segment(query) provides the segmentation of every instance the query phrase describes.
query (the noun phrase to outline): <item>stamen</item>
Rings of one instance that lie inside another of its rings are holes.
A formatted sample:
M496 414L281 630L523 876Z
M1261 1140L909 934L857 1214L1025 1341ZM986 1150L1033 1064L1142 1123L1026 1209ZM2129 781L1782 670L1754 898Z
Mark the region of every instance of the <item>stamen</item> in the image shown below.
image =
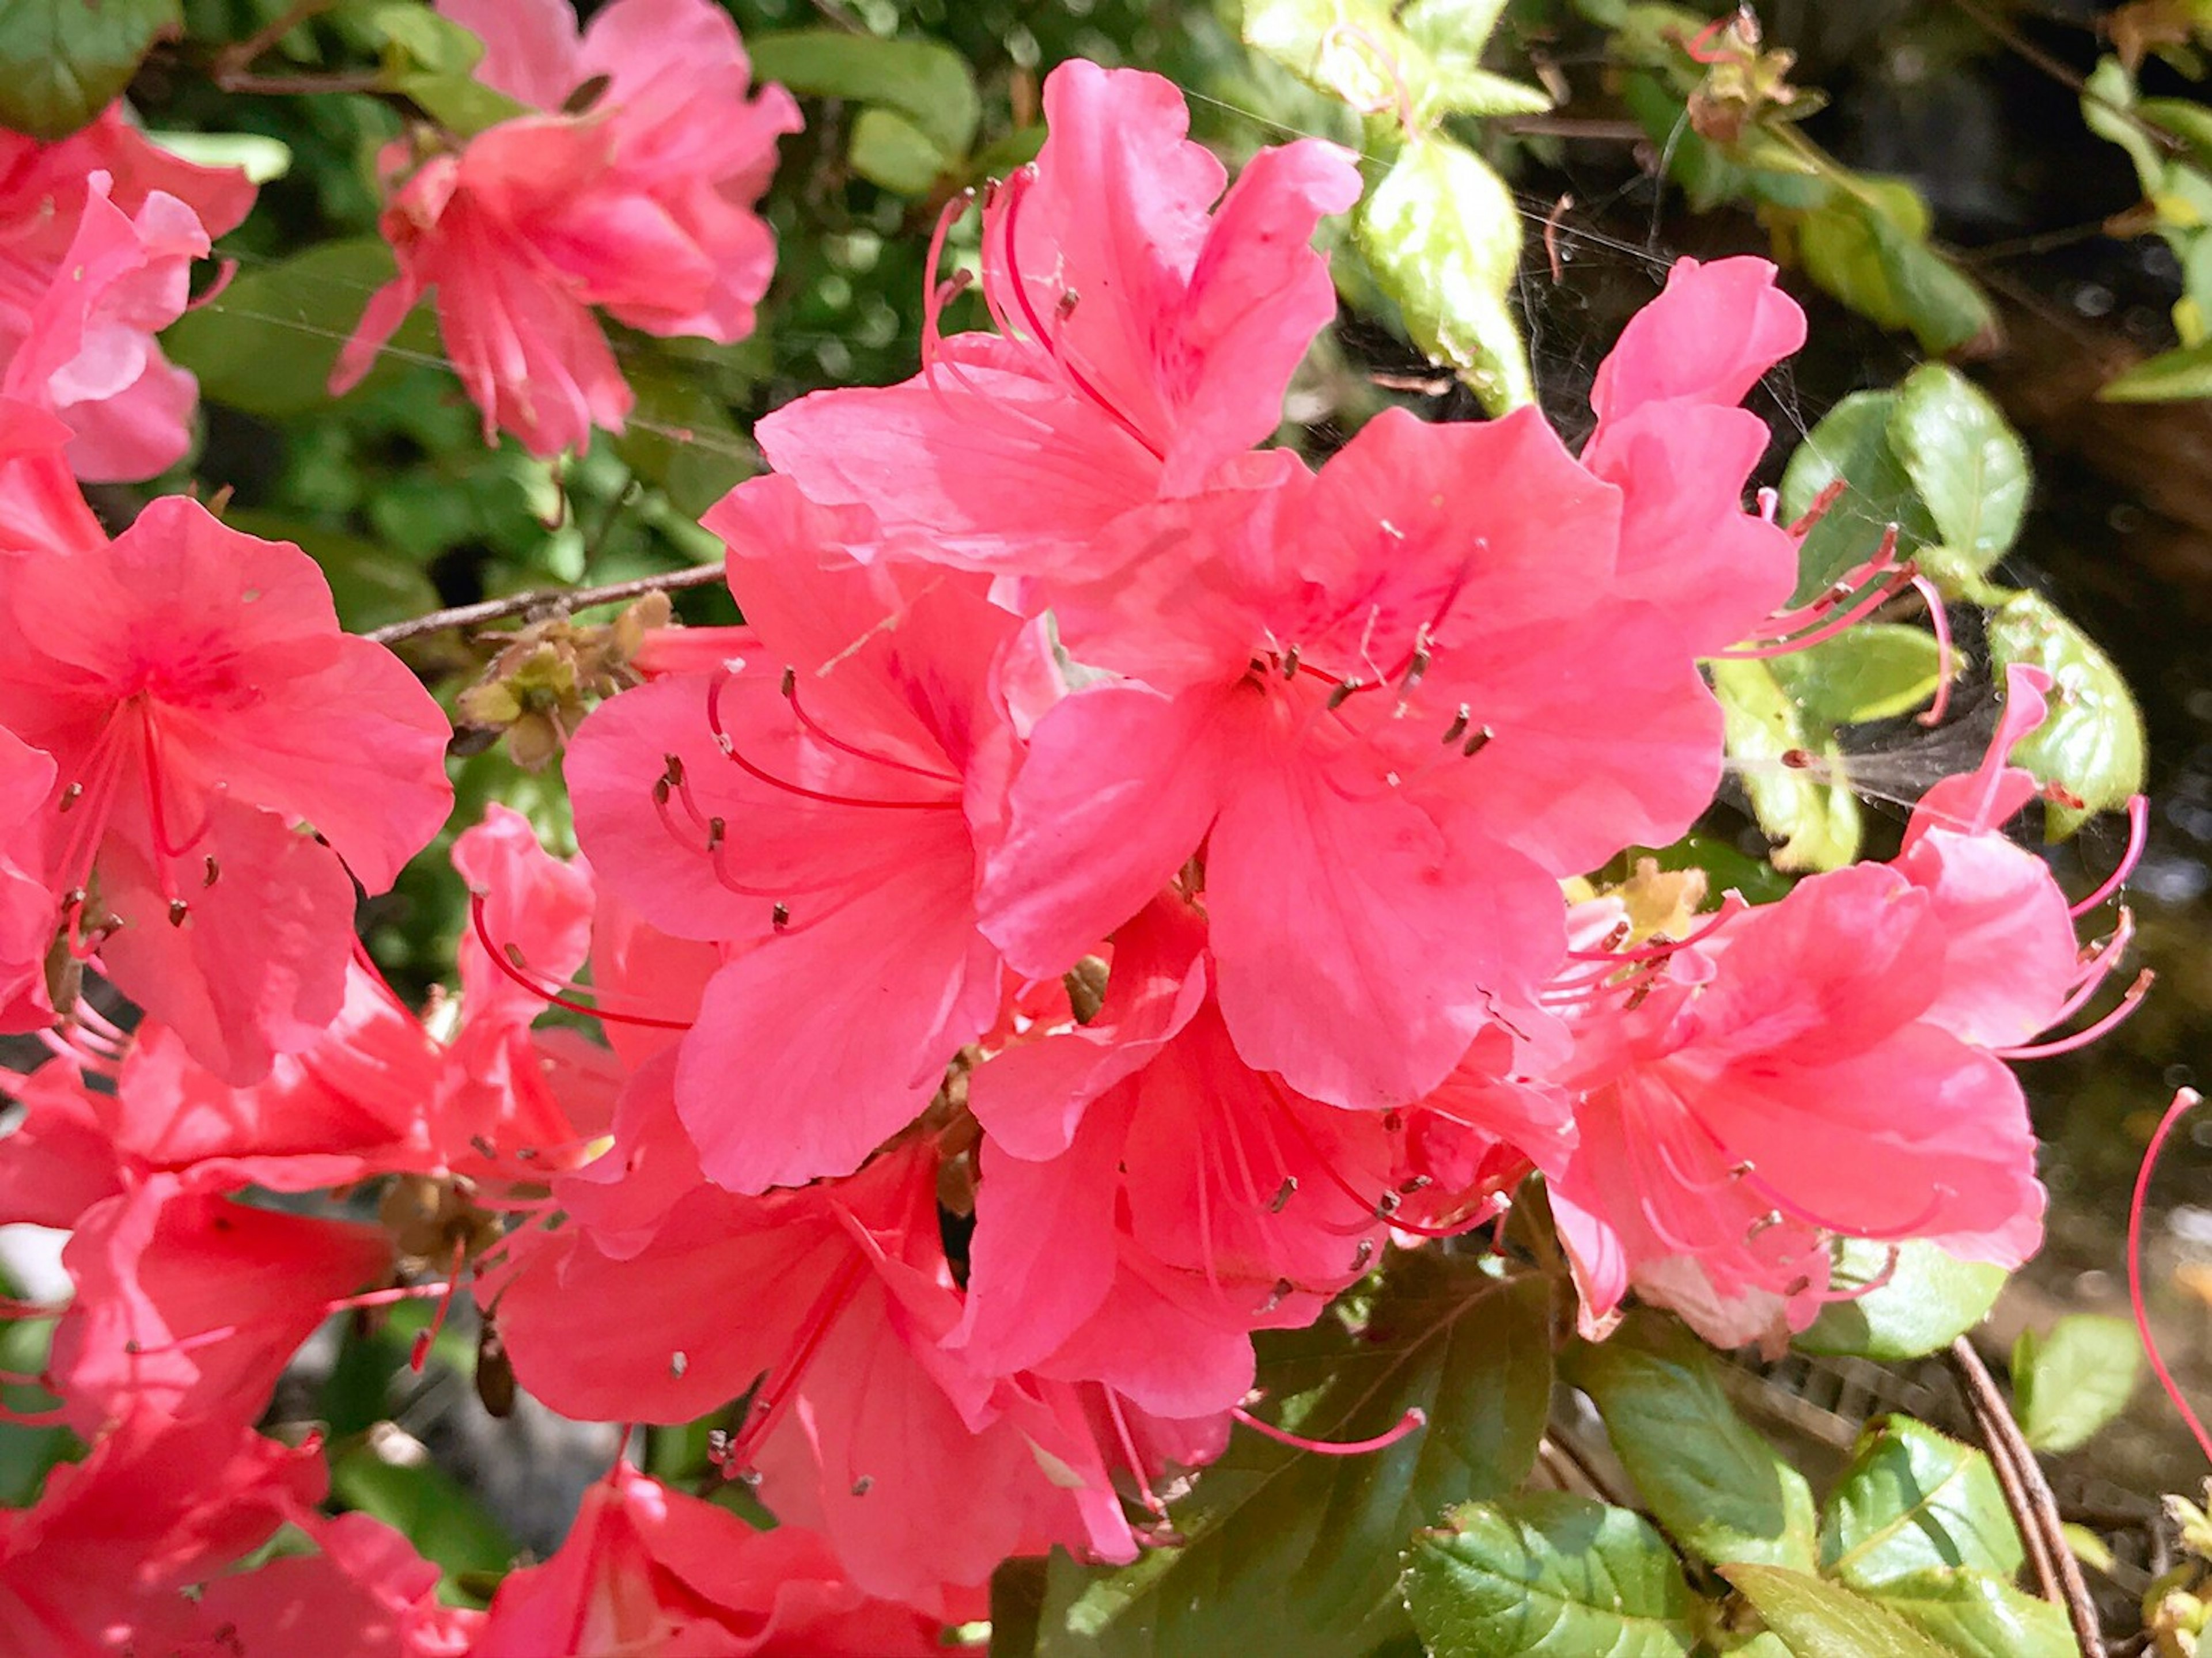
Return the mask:
M1925 602L1938 649L1938 683L1930 708L1917 717L1917 723L1927 728L1940 725L1948 709L1954 670L1954 647L1951 627L1942 596L1932 582L1923 574L1916 574L1911 582Z
M741 1475L750 1468L752 1454L785 1416L817 1353L851 1298L867 1269L866 1258L855 1254L842 1264L809 1310L799 1343L785 1366L781 1379L771 1375L763 1379L751 1408L755 1417L738 1433L731 1446L725 1476Z
M1481 751L1493 738L1495 734L1492 729L1486 725L1478 728L1468 737L1461 750L1463 758L1472 758Z
M1814 1299L1822 1305L1855 1302L1885 1288L1893 1281L1901 1261L1901 1246L1893 1242L1887 1247L1884 1266L1875 1276L1864 1283L1844 1290L1828 1288L1818 1292Z
M1442 744L1448 747L1458 743L1466 733L1471 722L1471 709L1469 704L1461 703L1457 708L1451 721L1448 726L1442 738Z
M914 774L948 786L959 787L963 780L957 775L867 750L838 738L811 718L797 698L797 678L794 670L786 667L781 690L801 726L823 744L855 758Z
M1231 1407L1231 1415L1239 1423L1268 1438L1294 1448L1327 1455L1346 1456L1364 1455L1387 1449L1426 1425L1427 1415L1419 1406L1410 1407L1390 1430L1370 1438L1353 1442L1332 1442L1310 1438L1271 1424L1250 1414L1241 1406Z
M2130 798L2126 806L2129 822L2129 841L2121 860L2111 875L2091 894L2072 907L2069 913L2077 918L2106 901L2119 890L2141 860L2147 845L2148 829L2148 798L2139 793Z
M661 1029L689 1030L694 1021L623 1012L597 1007L569 999L525 975L503 948L491 938L486 917L484 894L471 893L471 917L475 934L495 968L507 978L549 1004L603 1021Z
M1820 522L1845 491L1847 484L1844 478L1838 477L1823 489L1808 505L1805 512L1786 527L1786 533L1801 539Z
M2123 996L2121 1002L2101 1019L2081 1030L2067 1036L2036 1045L1990 1050L1998 1057L2013 1061L2052 1057L2075 1050L2095 1041L2130 1017L2155 981L2155 971L2147 969L2142 971Z
M2127 1233L2127 1260L2130 1301L2137 1332L2156 1379L2182 1418L2208 1461L2212 1461L2212 1438L2179 1387L2163 1357L2150 1324L2142 1281L2142 1233L2150 1180L2167 1139L2182 1117L2202 1101L2195 1090L2179 1090L2154 1130L2137 1171L2130 1204Z
M467 1256L468 1240L465 1236L455 1242L445 1293L438 1302L429 1325L416 1335L412 1345L409 1363L410 1370L419 1375L423 1370L435 1339L441 1331L453 1304Z
M1152 1488L1114 1388L1101 1384L1106 1412L1117 1439L1127 1466L1139 1491L1142 1504L1147 1512L1158 1518L1165 1518L1166 1506Z
M1569 959L1577 961L1624 963L1662 959L1700 943L1716 932L1724 923L1747 910L1749 905L1733 891L1724 895L1721 907L1704 925L1678 941L1658 937L1647 945L1625 950L1566 951ZM1627 926L1625 922L1611 937L1626 938Z
M723 754L748 775L782 792L829 805L889 810L958 811L962 807L957 799L883 800L836 794L817 790L778 777L751 762L738 752L721 721L720 700L723 689L733 675L715 678L708 690L707 709L708 726Z

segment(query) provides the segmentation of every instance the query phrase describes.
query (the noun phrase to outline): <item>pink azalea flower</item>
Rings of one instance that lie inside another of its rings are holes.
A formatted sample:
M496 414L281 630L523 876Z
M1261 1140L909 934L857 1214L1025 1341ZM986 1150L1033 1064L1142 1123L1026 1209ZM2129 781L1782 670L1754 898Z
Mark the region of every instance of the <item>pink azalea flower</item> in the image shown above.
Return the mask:
M666 933L718 942L726 957L682 1045L678 1104L709 1178L745 1192L847 1172L920 1112L956 1053L993 1024L1000 1005L1000 962L975 925L976 844L994 835L1013 751L1002 658L1042 654L1036 632L988 603L967 584L903 565L861 565L842 548L872 537L864 513L812 507L784 479L746 484L708 519L731 545L730 581L763 652L742 671L662 679L611 699L585 722L565 762L581 843L611 886ZM748 1078L742 1101L729 1091L737 1075Z
M555 1653L617 1653L641 1658L931 1658L942 1653L943 1620L902 1604L871 1598L848 1582L823 1538L792 1525L763 1533L724 1509L684 1494L618 1463L607 1479L592 1485L560 1552L550 1562L512 1572L501 1582L472 1658L542 1658ZM973 1596L961 1612L981 1616L983 1597Z
M174 1029L209 1068L240 1084L265 1076L276 1053L301 1051L339 1014L352 943L353 880L380 892L442 821L452 797L441 762L447 723L427 693L389 651L339 632L323 574L298 549L230 531L191 500L163 498L112 544L62 557L20 558L0 588L0 647L11 665L0 690L0 724L52 757L58 774L46 825L47 884L61 900L72 948L97 955L118 987Z
M107 538L78 487L65 457L74 435L67 424L42 407L0 398L0 556L27 552L61 555L103 545Z
M54 768L51 758L0 728L0 1032L30 1032L51 1023L54 1016L46 983L46 959L55 932L55 901L45 881L44 809L53 786Z
M817 392L761 421L757 434L772 464L818 502L867 506L887 527L928 531L940 562L1018 572L1095 564L1094 533L1129 507L1198 488L1277 428L1286 381L1335 305L1324 261L1307 244L1320 215L1346 210L1359 196L1358 171L1342 149L1311 139L1260 152L1225 195L1220 162L1187 137L1188 112L1177 88L1158 76L1072 60L1048 76L1042 97L1051 133L1036 161L994 191L984 215L982 290L1000 332L936 339L933 316L921 377L893 388Z
M703 0L619 0L597 15L580 42L570 8L538 0L447 0L444 10L487 40L482 77L538 112L489 128L459 152L422 161L396 145L384 157L393 196L381 224L399 259L399 277L375 295L332 373L333 392L349 389L416 302L434 287L446 349L483 417L487 441L502 427L541 455L586 446L593 425L620 431L632 400L591 307L652 334L695 334L727 343L747 336L774 268L774 238L751 207L770 180L777 137L800 125L794 100L774 86L748 100L749 64L728 16Z
M129 127L118 105L82 131L52 145L0 132L0 382L9 397L60 415L73 432L67 459L76 476L96 480L143 479L166 468L185 453L198 386L191 375L167 363L151 337L184 307L189 262L207 254L210 240L234 227L251 208L255 190L240 171L198 167L165 154Z
M1404 1105L1438 1085L1496 1011L1530 1002L1564 947L1558 878L1595 865L1627 842L1671 840L1704 808L1719 776L1719 717L1677 620L1656 605L1613 600L1621 496L1576 464L1532 410L1487 425L1428 426L1395 410L1375 419L1315 477L1165 504L1124 519L1121 532L1146 546L1127 581L1054 596L1061 638L1078 659L1136 677L1082 688L1037 720L980 898L984 930L1018 971L1036 977L1064 970L1200 853L1221 1010L1243 1060L1315 1098L1355 1108Z

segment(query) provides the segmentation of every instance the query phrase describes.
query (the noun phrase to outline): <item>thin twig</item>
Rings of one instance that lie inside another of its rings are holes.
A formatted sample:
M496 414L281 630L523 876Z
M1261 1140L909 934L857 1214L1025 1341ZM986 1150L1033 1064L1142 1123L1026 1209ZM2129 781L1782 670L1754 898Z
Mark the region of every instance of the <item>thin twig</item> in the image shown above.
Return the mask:
M591 588L543 590L438 611L367 632L366 639L388 645L452 629L464 628L513 616L532 614L562 614L592 606L634 598L653 592L711 586L725 578L725 566L717 562Z
M2083 1658L2103 1658L2106 1650L2096 1611L2077 1561L2065 1539L2057 1505L2032 1449L2027 1443L1984 1363L1965 1336L1954 1341L1948 1356L1964 1386L2016 1526L2038 1563L2039 1576L2045 1577L2045 1597L2063 1604Z
M2186 154L2187 144L2180 137L2162 125L2089 89L2086 80L2068 65L2034 46L1999 17L1972 0L1952 0L1953 5L2029 64L2088 101L2094 103L2136 129L2170 154Z
M1643 143L1649 136L1641 124L1633 120L1534 114L1500 118L1493 124L1500 130L1518 136L1543 137L1626 143Z
M214 64L214 77L223 90L235 89L225 84L227 78L247 70L254 60L279 44L288 33L331 6L335 0L297 0L290 8L252 36L228 45L217 54Z

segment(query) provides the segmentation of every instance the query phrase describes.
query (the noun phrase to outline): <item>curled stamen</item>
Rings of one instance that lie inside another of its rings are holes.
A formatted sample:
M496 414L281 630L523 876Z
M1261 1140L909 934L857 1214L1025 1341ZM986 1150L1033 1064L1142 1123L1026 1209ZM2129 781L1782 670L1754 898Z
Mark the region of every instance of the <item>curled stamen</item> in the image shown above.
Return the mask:
M2040 1044L1990 1050L2001 1058L2013 1061L2052 1057L2075 1050L2095 1041L2130 1017L2155 981L2155 971L2147 969L2141 972L2123 996L2119 1004L2096 1023L2067 1036Z
M810 716L798 698L795 671L786 668L781 690L801 726L823 744L857 759L908 773L949 786L958 787L963 780L957 775L867 750L836 738Z
M1167 1507L1152 1488L1133 1436L1113 1388L1102 1386L1106 1412L1115 1435L1126 1464L1137 1487L1143 1508L1150 1514L1164 1520Z
M2049 1025L2057 1025L2075 1016L2091 1000L2118 963L2134 933L2133 914L2124 907L2120 913L2120 920L2112 935L2093 945L2083 954L2081 975L2073 993L2048 1021Z
M782 792L826 805L858 808L939 811L961 809L959 801L941 799L886 800L842 795L819 791L776 776L749 761L738 750L721 722L720 701L722 691L732 675L716 678L709 687L707 702L708 726L722 753L748 775Z
M1841 634L1874 613L1910 584L1917 572L1910 563L1892 569L1881 579L1858 591L1858 596L1838 614L1824 617L1800 613L1788 623L1790 627L1808 628L1808 631L1777 633L1761 636L1759 643L1712 653L1713 659L1729 660L1765 659L1803 650ZM1808 609L1817 612L1827 601L1824 600Z
M1901 1246L1893 1242L1887 1247L1884 1266L1878 1273L1868 1281L1848 1289L1839 1290L1830 1287L1816 1292L1815 1300L1823 1305L1855 1302L1887 1287L1893 1279L1901 1261Z
M1419 1406L1409 1407L1395 1424L1385 1432L1364 1440L1351 1442L1332 1442L1310 1438L1267 1423L1239 1406L1231 1407L1231 1415L1238 1422L1268 1438L1294 1448L1328 1455L1346 1456L1364 1455L1387 1449L1426 1425L1427 1416Z
M1847 489L1846 480L1839 477L1823 488L1808 506L1805 512L1786 527L1786 533L1801 539L1822 519Z
M611 1011L574 1000L527 977L491 936L485 914L485 896L480 893L471 893L471 923L477 937L495 969L509 980L549 1004L601 1020L654 1029L687 1030L694 1022Z
M1947 609L1940 592L1923 574L1915 574L1911 581L1925 603L1938 649L1936 690L1929 708L1916 718L1917 723L1929 728L1940 725L1948 710L1954 671L1954 641Z
M2169 1135L2182 1117L2202 1101L2195 1090L2179 1090L2155 1128L2139 1166L2130 1199L2127 1232L2127 1263L2130 1300L2136 1330L2155 1377L2182 1418L2208 1461L2212 1461L2212 1438L2181 1391L2162 1357L2149 1321L2142 1279L2142 1233L2150 1179Z
M2120 861L2110 876L2091 894L2072 907L2069 913L2077 918L2106 901L2118 892L2139 863L2146 848L2148 832L2148 797L2139 793L2130 798L2126 806L2129 822L2129 842Z

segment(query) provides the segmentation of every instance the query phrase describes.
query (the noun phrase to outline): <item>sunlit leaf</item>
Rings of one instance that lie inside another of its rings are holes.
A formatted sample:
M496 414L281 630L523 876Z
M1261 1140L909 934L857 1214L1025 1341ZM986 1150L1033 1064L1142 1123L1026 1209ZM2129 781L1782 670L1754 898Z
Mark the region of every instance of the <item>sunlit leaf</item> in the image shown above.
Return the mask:
M2046 1336L2024 1331L2015 1343L2011 1366L2014 1405L2027 1443L2040 1451L2063 1452L2077 1448L2121 1413L2140 1380L2143 1360L2140 1339L2130 1321L2115 1317L2077 1314L2059 1319Z
M1887 524L1899 525L1901 550L1906 554L1936 539L1936 528L1889 437L1899 396L1895 391L1853 392L1831 409L1790 457L1781 485L1780 514L1792 521L1809 510L1817 498L1838 479L1847 486L1807 533L1801 547L1797 603L1807 602L1875 553Z
M1115 1572L1088 1571L1054 1558L1037 1650L1047 1658L1218 1658L1226 1651L1294 1655L1298 1658L1359 1658L1405 1625L1395 1588L1407 1542L1455 1502L1503 1495L1527 1475L1542 1431L1552 1387L1549 1283L1535 1275L1501 1279L1470 1259L1423 1253L1396 1257L1357 1331L1332 1316L1310 1329L1261 1337L1261 1380L1282 1421L1309 1437L1348 1440L1388 1432L1414 1406L1430 1413L1427 1426L1387 1449L1352 1458L1315 1455L1241 1431L1170 1518L1188 1541Z
M1849 1467L1829 1496L1822 1520L1821 1550L1823 1570L1847 1584L1871 1590L1889 1580L1929 1568L1969 1568L2008 1580L2020 1570L2025 1555L1999 1485L1984 1455L1905 1416L1880 1418L1862 1432Z
M1804 1479L1737 1413L1724 1391L1711 1353L1677 1323L1656 1314L1640 1312L1604 1343L1578 1345L1567 1355L1563 1373L1596 1403L1616 1453L1650 1513L1683 1547L1707 1562L1753 1561L1814 1569L1818 1523L1812 1494Z
M1826 1307L1812 1326L1795 1337L1793 1345L1807 1351L1897 1362L1938 1351L1986 1317L2008 1278L2004 1269L1990 1264L1960 1260L1925 1241L1909 1241L1899 1246L1893 1271L1888 1246L1863 1240L1844 1240L1831 1278L1832 1287L1848 1292L1880 1281L1879 1286Z
M900 114L881 107L865 108L854 124L848 158L855 173L884 188L911 197L924 197L957 161L940 149L927 133Z
M1989 1574L1962 1569L1929 1568L1886 1581L1872 1592L1873 1599L1961 1658L2075 1658L2079 1652L2064 1612L2054 1603L2033 1597Z
M2104 385L2096 394L2100 399L2112 402L2162 402L2212 397L2212 340L2163 352L2132 367Z
M1358 240L1383 289L1397 302L1413 341L1431 357L1455 370L1493 413L1534 401L1528 358L1506 298L1517 268L1522 223L1510 193L1492 169L1468 149L1443 138L1410 143L1363 204L1355 224Z
M1453 1509L1443 1527L1422 1533L1413 1549L1406 1595L1413 1619L1432 1658L1522 1658L1522 1655L1606 1655L1606 1658L1680 1658L1695 1649L1695 1601L1664 1539L1638 1514L1567 1493L1537 1491Z
M1393 112L1413 128L1425 128L1443 114L1498 115L1541 112L1552 106L1546 93L1481 69L1480 54L1503 8L1502 0L1417 0L1395 6L1388 0L1247 0L1243 21L1243 39L1317 88L1363 112Z
M1788 1569L1746 1564L1725 1568L1723 1574L1745 1595L1795 1658L1947 1658L1944 1651L1895 1614L1843 1587Z
M1903 180L1858 175L1849 186L1837 188L1819 205L1807 211L1777 213L1773 221L1790 234L1806 273L1839 300L1886 328L1909 330L1930 353L1951 351L1996 330L1995 314L1978 288L1928 245L1929 210L1916 191Z
M2108 657L2077 627L2039 594L2022 592L2010 598L1990 617L1987 637L1995 670L2021 663L2039 666L2051 676L2048 716L2043 725L2014 746L2011 758L2041 779L2064 787L2081 805L2053 804L2046 817L2054 839L2071 834L2094 812L2121 806L2144 786L2145 741L2142 717L2124 679Z
M1924 629L1887 623L1862 623L1819 644L1772 659L1768 664L1778 682L1810 720L1831 727L1861 723L1901 715L1929 701L1940 682L1941 652L1933 633Z
M1842 779L1844 757L1832 743L1818 754L1800 710L1765 660L1719 660L1710 665L1723 715L1727 751L1737 766L1761 829L1776 842L1771 859L1776 869L1794 872L1839 868L1855 859L1863 829L1858 801Z
M1929 364L1915 370L1901 385L1889 425L1889 439L1917 492L1930 512L1946 553L1961 561L1973 574L1983 574L2013 545L2025 513L2031 480L2026 447L1988 397L1945 364ZM1939 561L1929 567L1941 579L1944 568Z

